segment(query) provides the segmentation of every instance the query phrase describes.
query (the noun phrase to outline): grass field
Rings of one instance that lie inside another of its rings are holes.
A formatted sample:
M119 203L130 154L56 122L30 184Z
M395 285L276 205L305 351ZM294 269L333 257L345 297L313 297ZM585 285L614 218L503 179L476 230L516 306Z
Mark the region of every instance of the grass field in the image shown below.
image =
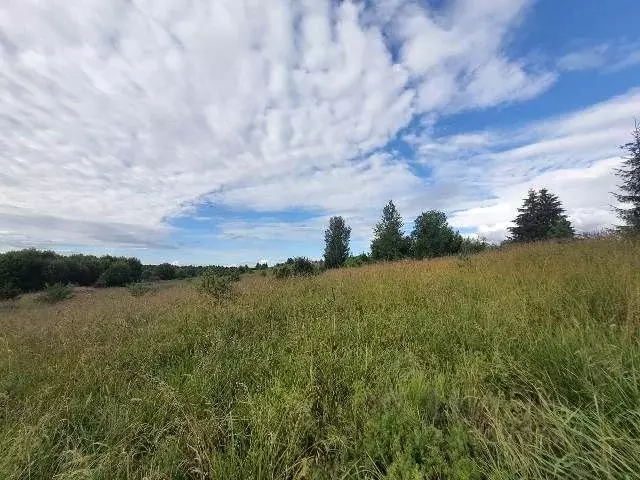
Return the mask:
M534 245L493 252L470 258L398 263L327 272L317 277L281 280L258 276L244 277L234 298L220 303L201 295L188 283L175 285L135 298L124 289L88 290L58 304L46 305L29 298L0 305L0 479L92 479L393 478L398 479L639 478L640 470L640 244L611 238L567 244Z

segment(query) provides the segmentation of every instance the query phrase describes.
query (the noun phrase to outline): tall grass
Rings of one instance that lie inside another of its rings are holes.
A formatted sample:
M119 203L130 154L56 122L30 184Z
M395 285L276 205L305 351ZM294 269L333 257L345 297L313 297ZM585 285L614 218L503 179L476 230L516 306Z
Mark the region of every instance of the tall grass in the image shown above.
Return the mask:
M0 478L64 479L399 478L636 478L640 469L640 244L609 239L518 247L469 258L397 263L326 272L316 277L279 280L255 275L242 280L232 301L214 303L186 284L165 289L152 296L133 297L124 290L96 291L53 306L22 300L12 308L0 309Z

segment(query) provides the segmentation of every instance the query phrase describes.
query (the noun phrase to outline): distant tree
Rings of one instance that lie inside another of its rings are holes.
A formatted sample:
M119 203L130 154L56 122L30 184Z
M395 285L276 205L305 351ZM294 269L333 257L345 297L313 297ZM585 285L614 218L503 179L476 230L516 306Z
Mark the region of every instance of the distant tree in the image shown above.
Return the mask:
M338 216L330 217L329 226L325 232L325 237L324 263L327 268L336 268L343 265L349 256L349 245L351 230L346 224L342 216Z
M423 213L415 220L413 231L411 235L412 247L413 256L417 258L426 258L442 256L452 254L459 252L463 241L461 236L450 227L447 222L446 214L440 211L431 210Z
M139 282L142 278L143 266L139 259L131 257L126 259L130 269L131 273L131 277L130 282Z
M157 266L155 270L155 276L161 280L173 280L176 276L176 272L174 266L168 263L164 263Z
M575 232L569 220L565 216L555 221L551 226L547 234L547 238L570 238L574 236Z
M511 234L511 240L515 242L526 242L537 241L552 238L565 238L574 236L573 228L564 213L564 209L558 197L544 188L539 191L529 190L527 198L524 199L523 206L518 209L518 214L514 222L516 226L508 228Z
M97 282L97 285L107 287L124 286L132 281L131 269L129 263L125 260L116 260L115 262L111 263L107 269L101 274Z
M374 238L371 244L371 255L374 260L392 260L401 258L408 255L410 246L409 239L402 234L402 219L393 202L391 201L384 207L381 221L375 226L374 233Z
M622 184L618 186L622 193L614 194L615 198L620 202L628 206L626 208L616 208L619 218L625 223L619 228L623 231L631 233L640 233L640 124L636 121L634 130L632 134L632 141L620 147L627 153L623 158L622 167L616 170L615 174L622 179Z

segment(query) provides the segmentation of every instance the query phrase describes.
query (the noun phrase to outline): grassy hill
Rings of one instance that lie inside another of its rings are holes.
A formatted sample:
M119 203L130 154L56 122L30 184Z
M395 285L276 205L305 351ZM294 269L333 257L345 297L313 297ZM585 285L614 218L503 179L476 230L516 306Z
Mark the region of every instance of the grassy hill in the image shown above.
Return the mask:
M242 279L233 298L219 303L200 294L187 282L134 298L126 289L87 290L62 303L47 306L28 299L0 305L0 478L62 479L403 478L496 478L634 478L640 471L640 243L610 239L561 244L543 244L490 252L468 259L400 262L327 272L317 277L280 280L256 275Z

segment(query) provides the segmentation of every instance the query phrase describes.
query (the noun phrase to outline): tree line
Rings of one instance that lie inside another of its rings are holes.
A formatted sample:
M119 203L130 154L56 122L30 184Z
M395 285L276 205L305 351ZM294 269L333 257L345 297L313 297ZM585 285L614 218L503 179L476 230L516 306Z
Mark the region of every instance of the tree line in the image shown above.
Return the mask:
M445 212L434 210L421 213L415 220L410 235L404 235L402 218L392 200L383 209L381 220L375 225L369 253L351 257L349 245L351 230L342 216L331 217L325 235L324 264L326 268L335 268L343 266L357 266L372 260L395 260L405 258L424 259L462 253L478 253L489 246L484 240L464 238L449 226ZM576 232L566 215L560 199L546 188L538 190L530 189L509 230L509 237L502 243L513 243L572 238ZM636 122L631 141L622 146L624 154L621 168L615 169L615 174L621 178L620 193L614 193L614 198L624 205L615 209L622 222L617 231L628 234L640 234L640 125Z
M123 286L142 281L184 279L200 276L205 270L221 276L236 277L250 270L246 265L237 267L213 266L177 266L167 263L156 265L143 265L139 259L132 257L99 256L78 254L64 256L52 251L40 251L33 248L0 254L0 299L12 298L24 293L42 290L46 285L67 284L82 286L109 287Z

